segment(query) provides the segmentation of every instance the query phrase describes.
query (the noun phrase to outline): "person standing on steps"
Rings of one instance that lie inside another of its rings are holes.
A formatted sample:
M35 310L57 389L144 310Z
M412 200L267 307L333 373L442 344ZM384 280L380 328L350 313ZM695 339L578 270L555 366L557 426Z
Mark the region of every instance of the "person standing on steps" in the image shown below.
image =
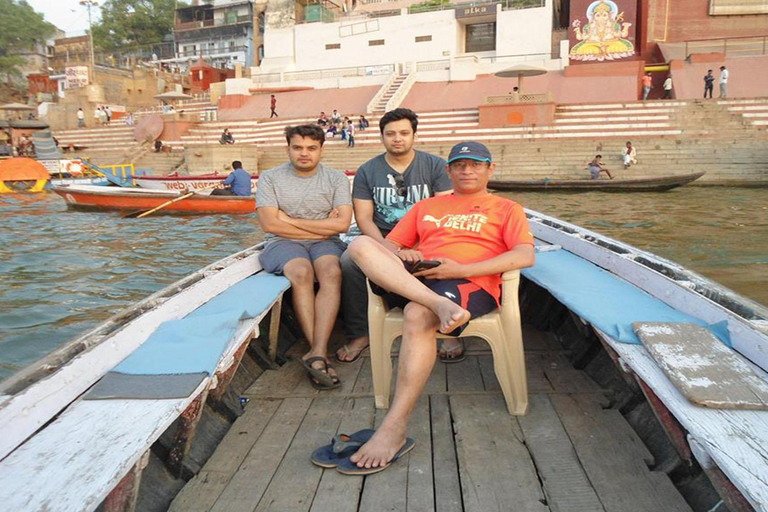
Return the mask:
M726 66L721 66L720 69L721 73L719 79L719 98L723 99L727 99L727 85L729 76L729 72L726 68Z
M356 222L362 234L380 243L406 213L419 201L430 197L451 194L452 184L445 170L445 162L442 158L413 149L417 137L418 117L411 109L397 108L384 114L379 122L381 140L386 152L369 160L360 166L355 176L352 195ZM367 307L367 288L365 276L347 251L341 257L342 273L342 307L347 343L335 353L336 362L343 364L355 362L369 345ZM458 347L452 347L451 351L458 357ZM454 340L446 340L457 344Z
M665 92L664 95L663 99L672 99L672 90L673 86L671 74L669 75L668 75L663 85L663 88Z
M77 115L78 128L83 128L86 126L85 123L85 114L82 108L78 108Z
M710 99L712 99L714 86L715 77L714 77L712 69L709 69L707 73L704 77L705 86L704 93L704 99L706 99L708 93Z
M270 118L275 117L279 117L279 116L276 111L277 100L274 94L272 96L271 94L270 105L270 109L271 111Z
M643 93L642 98L643 101L647 100L647 98L652 88L652 76L650 72L647 72L642 78Z

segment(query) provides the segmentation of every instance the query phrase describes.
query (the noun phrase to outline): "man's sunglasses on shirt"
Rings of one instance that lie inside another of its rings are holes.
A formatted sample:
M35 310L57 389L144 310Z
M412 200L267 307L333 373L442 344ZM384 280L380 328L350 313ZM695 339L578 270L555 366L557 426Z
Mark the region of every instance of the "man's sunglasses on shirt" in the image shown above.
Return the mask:
M397 194L402 197L406 197L407 193L406 188L404 184L404 176L398 172L393 175Z

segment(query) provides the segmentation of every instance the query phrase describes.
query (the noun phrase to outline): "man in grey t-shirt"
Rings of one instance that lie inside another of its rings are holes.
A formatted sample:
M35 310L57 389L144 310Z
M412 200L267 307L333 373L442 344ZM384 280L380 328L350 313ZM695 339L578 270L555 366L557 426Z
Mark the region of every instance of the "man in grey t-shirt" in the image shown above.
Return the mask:
M413 149L418 123L418 116L409 109L399 108L386 113L379 122L382 141L386 152L364 163L357 171L353 187L353 200L356 222L362 233L380 242L415 203L432 196L447 194L452 191L452 184L445 168L445 160ZM356 360L368 345L367 292L365 276L346 251L341 259L342 271L342 308L345 324L345 333L349 342L337 351L336 360L340 363L348 363ZM454 345L449 351L453 352L459 345Z
M341 385L338 377L326 358L328 342L339 308L341 289L340 257L345 248L338 235L348 230L352 216L352 206L348 180L344 174L319 164L325 138L322 129L315 125L302 125L286 128L289 162L264 172L259 179L256 198L259 221L265 234L266 245L260 256L260 261L265 271L285 275L292 284L293 307L302 330L311 347L309 352L302 357L302 363L308 371L311 382L317 389L331 389ZM316 297L314 292L315 278L320 286Z

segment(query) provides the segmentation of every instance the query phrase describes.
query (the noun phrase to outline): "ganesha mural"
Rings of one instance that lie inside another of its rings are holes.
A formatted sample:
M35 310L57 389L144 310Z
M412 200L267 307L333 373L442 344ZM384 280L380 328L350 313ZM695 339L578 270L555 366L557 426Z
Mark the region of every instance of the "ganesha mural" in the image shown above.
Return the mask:
M635 54L634 45L630 40L634 36L629 34L635 17L635 10L633 5L630 13L620 12L616 3L611 0L598 0L590 3L586 9L586 22L582 24L582 19L574 18L571 24L572 30L571 39L572 45L569 56L571 61L610 61L629 57ZM576 17L576 6L581 2L574 2L572 11Z

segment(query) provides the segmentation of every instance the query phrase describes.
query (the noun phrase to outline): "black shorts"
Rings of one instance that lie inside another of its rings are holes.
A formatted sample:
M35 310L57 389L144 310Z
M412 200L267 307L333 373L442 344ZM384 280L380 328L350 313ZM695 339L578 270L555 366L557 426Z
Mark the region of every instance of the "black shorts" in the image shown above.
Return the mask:
M498 308L497 300L490 294L476 284L466 279L439 280L417 277L422 283L434 292L448 298L471 313L471 319L482 316ZM403 308L411 301L397 294L389 292L375 284L371 282L372 291L383 298L389 308ZM452 336L459 336L468 324L464 324L448 334Z

